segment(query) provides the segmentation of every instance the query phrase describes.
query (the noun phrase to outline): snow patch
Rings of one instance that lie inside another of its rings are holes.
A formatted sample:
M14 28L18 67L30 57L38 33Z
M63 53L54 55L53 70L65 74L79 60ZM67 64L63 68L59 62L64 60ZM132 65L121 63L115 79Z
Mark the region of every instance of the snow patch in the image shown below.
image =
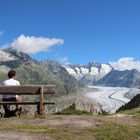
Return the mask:
M96 75L96 77L99 73L99 69L96 67L91 67L91 70L90 74L92 75Z
M0 61L5 61L16 60L17 58L6 52L2 51L0 51Z
M84 75L89 73L89 69L85 68L81 68L81 73Z
M101 76L102 77L109 73L112 69L109 65L103 64L101 64L100 74Z

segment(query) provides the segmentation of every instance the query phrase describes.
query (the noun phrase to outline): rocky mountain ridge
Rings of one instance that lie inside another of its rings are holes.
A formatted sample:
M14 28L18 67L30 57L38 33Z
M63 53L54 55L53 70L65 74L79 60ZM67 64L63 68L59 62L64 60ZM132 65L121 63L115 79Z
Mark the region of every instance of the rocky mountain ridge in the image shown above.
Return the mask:
M70 74L75 77L75 78L79 80L83 83L87 85L92 85L97 81L102 78L111 71L112 71L113 68L112 68L110 64L103 64L92 62L91 62L86 65L63 65L63 67L65 67L69 74Z

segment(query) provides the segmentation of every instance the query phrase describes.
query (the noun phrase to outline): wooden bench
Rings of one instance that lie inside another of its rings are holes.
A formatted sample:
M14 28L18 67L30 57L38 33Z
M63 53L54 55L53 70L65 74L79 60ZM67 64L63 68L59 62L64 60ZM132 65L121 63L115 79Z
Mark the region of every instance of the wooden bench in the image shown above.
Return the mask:
M44 95L47 94L54 94L55 92L55 86L53 85L30 85L26 86L22 85L20 86L0 86L0 95L7 95L5 94L10 95L39 95L39 101L24 101L20 102L12 101L2 101L1 100L0 105L38 105L39 110L39 114L42 115L43 115L45 107L43 106L48 105L53 105L56 103L52 102L46 102L44 98Z

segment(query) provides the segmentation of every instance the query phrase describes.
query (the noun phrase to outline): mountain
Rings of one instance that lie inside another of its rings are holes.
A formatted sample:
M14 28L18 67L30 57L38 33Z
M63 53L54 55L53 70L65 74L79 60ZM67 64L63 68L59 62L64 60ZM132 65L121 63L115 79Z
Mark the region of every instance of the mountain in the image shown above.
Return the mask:
M96 85L108 86L117 87L115 86L122 87L140 87L140 72L135 69L131 70L129 70L121 71L113 70L109 73L103 77L103 78L96 82Z
M52 61L38 62L30 57L30 56L22 52L19 52L11 48L7 48L5 49L1 49L0 52L0 80L1 84L6 78L7 80L7 72L11 69L15 69L17 72L17 80L19 80L22 85L35 84L55 84L57 93L56 92L55 96L60 96L70 94L74 92L81 86L80 82L70 75L61 65L56 62Z
M62 94L66 95L70 93L68 92L73 93L78 89L78 88L83 86L83 84L82 84L76 79L68 73L66 69L58 63L54 61L46 60L41 63L43 66L45 70L50 71L53 77L55 82L56 83L54 83L57 87L58 85L61 90L63 90L58 94L63 93L61 92L64 91L66 92Z
M63 67L65 67L69 74L70 74L75 77L75 78L79 80L83 83L87 85L92 85L97 81L103 77L111 71L112 71L113 68L112 68L110 64L103 64L92 62L91 62L86 65L78 65L80 64L74 65L63 65Z

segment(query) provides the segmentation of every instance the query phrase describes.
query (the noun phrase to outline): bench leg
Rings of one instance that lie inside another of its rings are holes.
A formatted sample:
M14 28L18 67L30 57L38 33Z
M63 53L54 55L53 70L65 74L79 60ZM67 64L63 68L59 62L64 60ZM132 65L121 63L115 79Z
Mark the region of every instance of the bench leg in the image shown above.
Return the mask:
M0 117L2 118L3 117L3 113L1 111L0 113Z
M40 108L40 104L39 102L37 105L37 112L36 110L37 114L42 115L44 114L45 106L46 105L41 106L43 108Z
M37 111L36 111L39 115L40 113L40 106L38 102L37 107Z
M44 110L43 107L44 109L43 105L44 107L43 102L43 87L40 87L40 100L37 106L37 112L39 115L43 115Z

